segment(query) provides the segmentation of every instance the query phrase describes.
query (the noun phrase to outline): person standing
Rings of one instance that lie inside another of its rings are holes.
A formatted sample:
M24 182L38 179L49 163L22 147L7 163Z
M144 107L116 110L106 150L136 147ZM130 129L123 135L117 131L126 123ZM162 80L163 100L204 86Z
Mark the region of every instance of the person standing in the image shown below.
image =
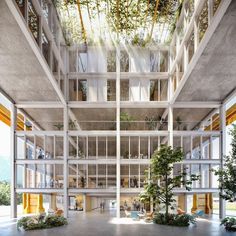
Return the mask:
M138 182L136 176L134 176L133 181L135 189L136 188L138 188Z

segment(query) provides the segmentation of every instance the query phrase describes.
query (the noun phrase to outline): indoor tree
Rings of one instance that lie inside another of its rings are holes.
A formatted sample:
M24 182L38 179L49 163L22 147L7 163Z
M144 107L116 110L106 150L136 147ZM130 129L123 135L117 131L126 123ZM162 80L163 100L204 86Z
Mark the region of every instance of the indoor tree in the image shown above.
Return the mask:
M224 163L223 168L216 171L214 171L215 175L218 176L219 185L220 191L221 189L220 196L220 197L230 202L235 202L236 200L236 125L235 123L229 133L232 137L232 140L231 145L232 149L229 155L224 157ZM224 227L228 230L236 230L236 228L231 226L236 225L236 219L227 217L227 218L223 219L222 222L226 227Z
M169 212L169 208L174 209L174 204L175 202L173 189L183 187L190 191L191 189L192 181L195 181L199 179L199 176L191 174L187 176L186 169L173 176L174 164L183 160L184 155L181 148L173 148L169 146L165 145L161 145L160 149L155 151L152 156L150 168L150 178L147 179L144 192L140 196L141 200L144 201L148 199L152 198L155 203L159 205L162 204L165 208L165 216L166 222L163 222L167 224L171 215Z

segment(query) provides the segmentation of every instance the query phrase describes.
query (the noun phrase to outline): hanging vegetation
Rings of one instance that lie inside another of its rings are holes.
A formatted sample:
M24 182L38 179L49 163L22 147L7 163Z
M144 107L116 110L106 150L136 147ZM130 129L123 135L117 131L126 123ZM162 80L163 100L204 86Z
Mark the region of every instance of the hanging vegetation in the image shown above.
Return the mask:
M176 11L178 10L182 0L54 0L67 40L70 44L74 43L81 44L82 42L89 43L94 43L98 42L117 39L134 44L144 46L148 43L155 41L159 43L164 43L171 30L174 21L176 23Z

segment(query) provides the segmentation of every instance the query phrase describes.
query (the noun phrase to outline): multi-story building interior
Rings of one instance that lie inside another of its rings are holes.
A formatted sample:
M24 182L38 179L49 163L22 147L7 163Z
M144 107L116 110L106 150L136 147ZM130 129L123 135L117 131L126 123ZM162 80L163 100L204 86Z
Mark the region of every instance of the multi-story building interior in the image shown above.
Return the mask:
M231 56L235 50L235 20L236 2L229 0L185 0L173 33L168 43L159 42L148 46L140 46L125 42L109 44L92 45L83 43L76 45L68 45L64 37L59 15L51 0L1 0L0 5L0 29L1 33L0 64L0 81L1 93L11 101L12 177L12 216L16 216L17 194L23 193L24 213L43 210L43 200L50 197L50 208L61 207L67 217L69 208L73 206L73 197L79 198L79 208L84 211L89 211L99 206L101 201L114 200L119 218L125 202L132 208L132 203L143 189L153 152L163 144L182 148L184 155L183 162L174 164L174 174L187 167L188 174L197 174L202 177L193 183L193 189L189 192L183 187L175 190L178 205L184 210L203 207L207 213L211 213L213 197L219 195L218 183L211 169L222 168L222 162L225 151L226 124L233 122L236 117L235 106L226 107L227 102L235 95L236 78L235 57ZM220 198L219 203L220 217L225 216L225 202ZM36 197L39 205L34 203ZM153 208L151 203L147 208Z

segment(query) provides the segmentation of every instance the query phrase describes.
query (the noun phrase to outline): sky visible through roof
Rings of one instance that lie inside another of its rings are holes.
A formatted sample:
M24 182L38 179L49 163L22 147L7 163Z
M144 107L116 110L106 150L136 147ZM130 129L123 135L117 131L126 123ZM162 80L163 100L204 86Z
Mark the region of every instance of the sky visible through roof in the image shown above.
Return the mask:
M160 44L164 44L170 40L178 15L181 9L182 0L118 0L120 1L112 0L56 0L55 3L64 33L66 40L69 44L80 44L84 42L90 44L102 43L100 41L114 43L118 35L120 42L127 42L143 46L151 43Z

